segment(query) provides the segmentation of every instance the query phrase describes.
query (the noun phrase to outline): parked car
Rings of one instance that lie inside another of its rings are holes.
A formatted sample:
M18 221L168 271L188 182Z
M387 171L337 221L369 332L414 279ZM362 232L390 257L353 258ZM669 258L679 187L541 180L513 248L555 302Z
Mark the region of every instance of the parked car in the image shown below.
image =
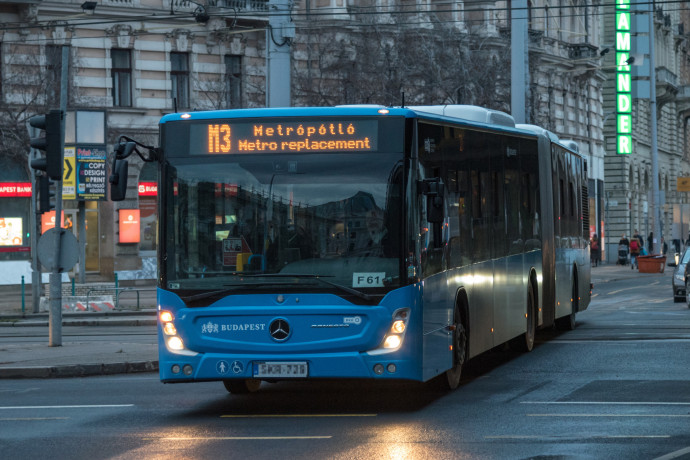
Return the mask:
M690 261L690 246L683 251L678 263L673 272L672 283L674 302L681 302L686 300L686 267Z

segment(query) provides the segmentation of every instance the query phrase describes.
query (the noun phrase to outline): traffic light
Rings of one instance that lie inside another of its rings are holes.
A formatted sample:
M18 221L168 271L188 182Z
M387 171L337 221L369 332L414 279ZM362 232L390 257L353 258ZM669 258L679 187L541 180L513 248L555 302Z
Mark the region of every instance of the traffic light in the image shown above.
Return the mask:
M51 181L47 175L42 175L38 178L39 202L38 210L40 214L53 210L55 205L51 203L51 198L54 198L55 192L51 191Z
M30 143L31 147L47 152L45 157L40 157L31 161L31 166L33 169L40 170L46 173L49 178L59 181L62 180L63 157L64 143L64 112L60 110L52 110L44 115L37 115L28 120L31 126L45 131L45 137L41 137L31 138Z

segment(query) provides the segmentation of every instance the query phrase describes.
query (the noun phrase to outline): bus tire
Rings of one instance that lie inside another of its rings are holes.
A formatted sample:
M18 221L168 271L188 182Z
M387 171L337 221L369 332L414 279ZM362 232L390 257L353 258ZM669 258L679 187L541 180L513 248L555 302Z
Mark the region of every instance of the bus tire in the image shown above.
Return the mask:
M453 358L453 367L445 372L445 381L449 390L455 390L460 384L462 374L462 370L466 360L467 352L467 332L459 306L456 304L454 315L454 329L452 332Z
M533 287L530 285L528 289L526 311L525 315L526 319L526 332L512 340L511 344L513 348L523 352L529 352L533 349L535 340L537 320L536 315Z
M233 379L231 380L223 380L223 383L227 391L233 394L245 394L257 392L259 389L261 384L261 380L257 379Z
M578 299L579 301L577 279L573 281L571 296L571 312L569 315L556 319L556 325L557 329L565 331L575 330L576 326L576 315L578 308Z

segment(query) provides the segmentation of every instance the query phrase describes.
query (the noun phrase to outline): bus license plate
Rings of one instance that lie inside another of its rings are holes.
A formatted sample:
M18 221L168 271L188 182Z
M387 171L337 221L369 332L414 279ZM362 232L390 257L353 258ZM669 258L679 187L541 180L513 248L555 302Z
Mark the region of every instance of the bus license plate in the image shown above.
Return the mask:
M304 377L308 377L308 366L307 362L260 362L258 363L254 363L253 376L257 378L272 377L295 378Z

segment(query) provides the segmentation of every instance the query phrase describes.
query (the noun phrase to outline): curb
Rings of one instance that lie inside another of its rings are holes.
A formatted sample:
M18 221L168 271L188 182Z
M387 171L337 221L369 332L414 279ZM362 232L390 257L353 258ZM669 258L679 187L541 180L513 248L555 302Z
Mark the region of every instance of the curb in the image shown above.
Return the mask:
M0 379L45 378L58 378L121 374L133 373L158 372L158 361L139 361L133 362L90 364L83 364L56 366L12 367L0 367Z

